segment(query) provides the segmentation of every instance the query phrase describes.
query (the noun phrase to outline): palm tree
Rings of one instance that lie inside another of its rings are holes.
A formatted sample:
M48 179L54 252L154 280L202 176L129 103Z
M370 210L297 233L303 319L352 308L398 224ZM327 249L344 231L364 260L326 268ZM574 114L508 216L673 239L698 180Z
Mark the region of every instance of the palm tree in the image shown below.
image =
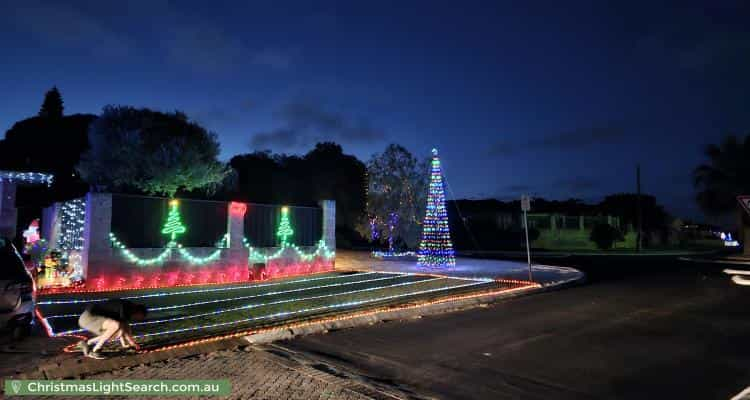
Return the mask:
M730 134L720 145L708 145L704 153L710 161L697 167L693 173L694 184L697 190L696 199L699 205L707 214L714 215L725 214L735 209L736 205L735 201L738 195L750 195L750 134L743 139Z

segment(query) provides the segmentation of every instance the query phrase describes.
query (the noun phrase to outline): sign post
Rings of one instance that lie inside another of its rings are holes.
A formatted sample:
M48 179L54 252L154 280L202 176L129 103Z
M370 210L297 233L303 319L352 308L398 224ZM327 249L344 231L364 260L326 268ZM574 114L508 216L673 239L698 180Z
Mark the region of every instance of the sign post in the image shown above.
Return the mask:
M523 213L525 233L527 254L527 260L529 277L529 281L533 281L532 276L532 267L531 263L530 250L528 230L527 213L530 209L530 197L527 195L523 195L521 198L521 206Z

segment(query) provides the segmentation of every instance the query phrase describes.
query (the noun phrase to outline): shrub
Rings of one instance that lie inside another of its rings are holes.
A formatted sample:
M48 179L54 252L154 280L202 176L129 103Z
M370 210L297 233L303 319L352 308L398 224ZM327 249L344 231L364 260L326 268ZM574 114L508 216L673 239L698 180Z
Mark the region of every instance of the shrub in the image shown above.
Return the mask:
M622 235L619 230L615 228L608 224L596 224L592 230L590 236L590 240L596 244L598 248L604 250L611 249L614 243L618 240L622 240Z

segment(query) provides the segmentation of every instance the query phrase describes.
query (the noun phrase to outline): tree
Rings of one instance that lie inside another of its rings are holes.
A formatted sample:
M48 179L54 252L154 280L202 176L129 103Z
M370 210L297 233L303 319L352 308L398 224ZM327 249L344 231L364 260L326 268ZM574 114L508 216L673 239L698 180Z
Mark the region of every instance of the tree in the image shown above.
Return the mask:
M191 191L197 189L211 191L217 187L228 174L228 168L217 159L220 149L216 134L208 131L193 121L189 121L186 115L180 112L167 113L124 106L106 106L100 116L89 128L90 149L86 152L78 166L78 170L85 180L96 187L110 190L123 189L133 189L150 194L162 194L171 197L179 190Z
M387 240L390 234L394 237L394 241L401 242L410 248L415 248L418 243L426 198L427 191L428 169L426 162L420 162L410 152L400 145L392 144L386 147L383 153L373 155L367 165L368 181L367 212L369 220L361 220L357 230L365 237L377 236L382 240ZM371 229L375 229L378 235L372 235Z
M186 229L182 223L180 214L178 208L178 200L171 200L169 204L170 208L168 215L167 220L162 230L162 234L169 235L171 242L174 242L177 234L181 234L185 233Z
M437 150L432 149L433 156L431 163L431 175L427 203L418 255L418 265L427 268L442 268L455 266L455 256L451 240L445 201L444 185L441 166Z
M720 145L710 145L706 147L705 152L708 162L700 165L693 171L694 184L697 191L696 200L700 207L709 215L721 215L736 209L736 196L744 194L750 194L750 146L750 134L743 139L730 134Z
M277 236L280 238L282 247L287 245L289 236L293 235L293 231L290 224L288 213L288 207L282 207L281 212L281 220L277 230Z
M49 118L63 118L63 110L64 110L62 97L59 91L55 85L53 88L46 92L43 103L40 109L39 114L40 117Z
M642 219L642 230L644 233L644 239L647 245L651 234L658 234L664 239L670 230L670 222L671 218L662 206L658 204L654 196L645 194L641 194L640 199ZM630 226L635 229L637 222L637 203L638 195L634 193L619 193L621 194L608 195L596 206L596 210L600 213L619 217L621 227L625 228Z
M51 189L36 187L24 187L18 189L18 201L28 206L33 205L45 206L51 202L68 200L82 196L88 189L88 185L80 179L75 170L82 154L88 147L87 133L89 125L97 116L89 114L77 114L56 118L51 118L36 116L15 122L5 133L5 139L0 141L0 169L23 171L47 172L55 176Z
M233 198L252 202L284 204L317 204L318 200L331 199L336 201L337 236L343 232L350 233L351 229L362 218L366 204L366 166L355 157L344 153L340 145L331 142L317 143L316 147L303 156L279 154L274 154L269 151L260 151L234 156L229 163L236 173L237 190Z
M596 224L590 234L590 240L596 244L598 248L604 250L611 249L614 244L617 240L621 240L622 236L620 231L608 224Z

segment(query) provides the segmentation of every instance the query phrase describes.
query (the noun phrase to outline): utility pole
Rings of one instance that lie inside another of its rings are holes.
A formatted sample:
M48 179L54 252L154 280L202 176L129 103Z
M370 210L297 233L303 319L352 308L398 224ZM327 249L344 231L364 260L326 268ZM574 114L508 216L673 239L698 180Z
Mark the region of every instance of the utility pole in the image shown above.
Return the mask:
M636 247L636 251L639 252L641 251L642 243L642 219L641 196L641 181L640 164L637 164L636 171L636 181L637 189L636 208L637 230Z

